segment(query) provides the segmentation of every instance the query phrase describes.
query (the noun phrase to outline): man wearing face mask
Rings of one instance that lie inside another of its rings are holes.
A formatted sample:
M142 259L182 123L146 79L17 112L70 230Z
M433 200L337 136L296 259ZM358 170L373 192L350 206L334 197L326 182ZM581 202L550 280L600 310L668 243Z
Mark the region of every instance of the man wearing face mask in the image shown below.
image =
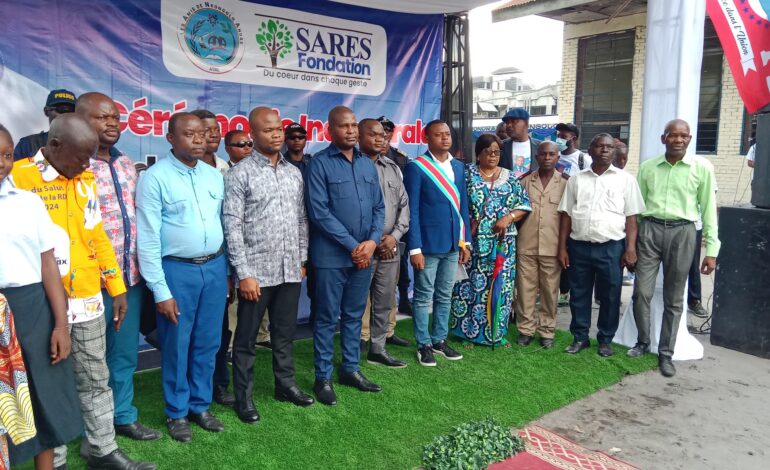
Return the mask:
M578 172L590 167L592 163L592 159L589 155L582 152L577 148L577 140L579 136L579 129L574 124L568 123L561 123L556 126L557 136L556 143L559 148L560 156L555 169L568 176L572 176Z

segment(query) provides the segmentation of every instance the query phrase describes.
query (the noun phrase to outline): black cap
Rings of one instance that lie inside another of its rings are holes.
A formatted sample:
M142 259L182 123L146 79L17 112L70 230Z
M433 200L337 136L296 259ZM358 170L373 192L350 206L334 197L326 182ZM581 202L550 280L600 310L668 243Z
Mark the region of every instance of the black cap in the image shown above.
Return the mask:
M395 127L394 123L384 116L380 116L377 120L382 125L384 130L388 131L392 131L396 128Z
M291 123L284 128L284 131L286 135L293 134L300 134L306 137L307 133L307 132L305 128L298 123L294 122Z
M56 90L52 90L49 94L46 101L46 107L53 107L57 105L64 104L75 105L76 98L74 93L68 90L64 89L58 89Z
M579 137L579 130L577 126L571 123L559 123L556 127L556 131L566 131L574 133L576 137Z

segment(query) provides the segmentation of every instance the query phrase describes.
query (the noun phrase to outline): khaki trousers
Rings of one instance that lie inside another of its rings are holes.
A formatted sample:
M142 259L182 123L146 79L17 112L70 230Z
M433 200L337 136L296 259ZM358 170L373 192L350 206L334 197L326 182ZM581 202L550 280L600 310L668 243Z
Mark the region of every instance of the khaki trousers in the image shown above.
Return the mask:
M555 256L543 256L518 254L515 279L516 295L515 303L517 327L521 335L533 336L537 332L541 338L553 338L556 325L557 303L561 273L562 269ZM540 308L538 313L535 312L538 289L540 293Z

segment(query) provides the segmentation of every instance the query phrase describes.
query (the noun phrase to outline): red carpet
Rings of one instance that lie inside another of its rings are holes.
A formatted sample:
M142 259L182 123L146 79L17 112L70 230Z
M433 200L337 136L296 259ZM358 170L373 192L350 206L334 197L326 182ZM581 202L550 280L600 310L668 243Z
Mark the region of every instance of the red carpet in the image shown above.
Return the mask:
M525 441L526 450L505 461L491 465L487 470L552 470L556 469L569 470L639 470L638 468L613 458L601 452L588 450L561 436L538 426L531 426L517 433Z

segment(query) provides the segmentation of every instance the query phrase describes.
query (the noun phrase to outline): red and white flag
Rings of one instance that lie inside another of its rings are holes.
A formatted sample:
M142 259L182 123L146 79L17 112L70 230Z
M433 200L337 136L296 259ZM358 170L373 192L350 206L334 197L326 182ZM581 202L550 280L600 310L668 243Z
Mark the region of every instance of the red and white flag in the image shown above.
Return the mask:
M748 111L754 113L770 103L770 0L707 0L707 12L713 22L729 64L739 92Z

